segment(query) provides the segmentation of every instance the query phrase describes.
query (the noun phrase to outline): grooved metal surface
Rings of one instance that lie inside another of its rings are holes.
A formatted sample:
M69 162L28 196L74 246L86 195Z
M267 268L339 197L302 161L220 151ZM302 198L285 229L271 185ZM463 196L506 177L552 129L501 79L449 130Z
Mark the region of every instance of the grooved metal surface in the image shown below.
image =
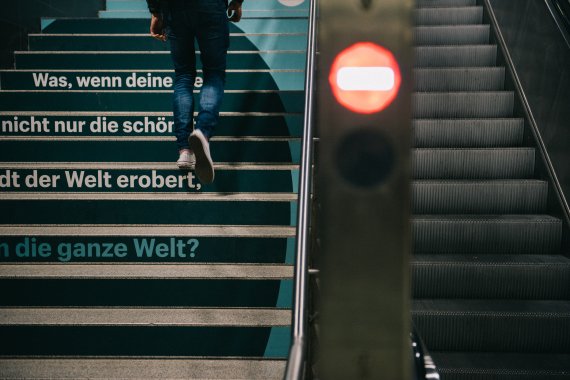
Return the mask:
M413 232L415 249L415 253L486 253L507 254L511 253L530 254L536 253L551 254L557 254L560 250L562 227L562 220L546 215L420 215L413 218Z
M570 298L570 260L563 256L535 255L490 255L483 252L479 254L465 255L461 254L437 255L415 255L413 266L413 294L416 299L431 298L482 299L525 299L562 300Z
M499 91L503 89L504 85L504 78L505 72L503 67L494 67L492 68L430 68L417 69L414 71L415 85L416 92L467 91Z
M470 46L423 46L415 48L415 67L481 67L494 66L496 62L497 49L496 45L474 45Z
M293 278L293 266L285 265L242 265L204 264L200 265L186 264L102 264L98 263L84 264L71 264L0 264L0 279L248 279L282 279Z
M449 214L453 213L474 214L496 214L541 213L546 211L548 185L546 181L532 180L515 180L475 181L444 181L424 180L414 182L412 187L413 195L413 212L417 214Z
M511 92L478 92L474 93L464 92L450 92L448 93L417 93L413 94L412 99L413 115L417 118L497 118L513 116L514 94Z
M422 148L414 150L413 159L413 176L417 179L516 179L531 178L534 173L535 152L533 148L473 149L434 149Z
M567 380L570 376L570 354L548 354L508 353L474 353L452 352L432 352L435 361L438 365L441 374L445 380L486 380L490 378L500 380Z
M481 23L482 20L483 8L479 6L471 6L469 7L430 8L419 8L414 11L414 19L416 25L471 25Z
M413 316L414 322L426 344L433 350L503 352L541 352L564 353L570 349L570 303L561 301L523 301L499 300L495 301L485 300L415 300L413 304Z
M23 358L21 359L0 359L0 377L9 378L44 379L48 378L71 379L87 378L108 379L202 379L265 380L282 378L285 368L286 360L264 360L231 358L222 360L218 359L198 358L66 358L59 358Z
M477 2L474 0L419 0L415 2L417 7L447 7L468 6L474 6Z
M289 326L291 318L291 311L282 309L244 309L172 308L166 309L154 308L28 308L0 308L0 325L9 326L23 325L42 326L147 326L151 327L168 326Z
M414 42L417 46L426 45L470 45L485 44L489 43L489 25L469 25L467 26L419 26L414 29Z
M497 147L511 147L518 146L523 142L524 124L523 119L516 119L467 119L463 120L453 119L426 119L414 120L412 125L414 137L414 143L415 147L421 148L425 147L434 148L478 147L482 148Z

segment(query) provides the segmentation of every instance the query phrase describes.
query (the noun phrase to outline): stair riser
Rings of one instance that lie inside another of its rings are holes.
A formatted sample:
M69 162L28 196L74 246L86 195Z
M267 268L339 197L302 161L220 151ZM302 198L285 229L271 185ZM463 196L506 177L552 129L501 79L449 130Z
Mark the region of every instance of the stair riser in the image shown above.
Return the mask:
M510 316L501 314L497 315L442 315L413 312L413 320L427 346L434 351L471 351L494 352L543 352L558 353L567 352L570 348L570 315L546 315Z
M135 113L131 115L121 114L117 115L109 114L105 116L90 116L84 113L79 113L75 116L69 116L65 113L53 116L49 113L28 112L24 114L10 114L0 115L0 136L40 136L71 137L76 136L108 137L169 136L174 136L174 124L171 112L155 114L151 113ZM251 136L287 136L300 137L302 133L302 115L294 114L275 116L264 114L257 116L252 116L240 114L225 114L221 113L216 130L216 136L232 136L236 137ZM108 126L117 126L116 130ZM103 128L105 121L108 127Z
M106 262L175 263L187 264L198 263L261 263L292 264L294 242L294 238L230 237L174 236L170 237L152 236L128 237L113 237L43 236L32 235L28 236L0 236L0 262L47 262L80 263Z
M96 18L80 19L56 19L44 18L42 21L42 33L61 34L69 33L84 34L122 34L127 33L144 34L148 33L149 25L149 21L145 19L130 19L126 21L119 19L100 19ZM308 28L308 23L306 19L243 19L238 23L229 23L229 27L230 33L306 33Z
M70 72L21 72L5 71L0 73L1 90L11 90L66 89L58 86L52 87L49 80L56 81L60 79L50 79L65 77L68 83L72 83L74 89L93 90L134 90L138 89L142 91L153 90L170 90L174 88L174 74L170 71L149 73L144 71L136 72ZM286 72L253 72L227 72L225 90L293 90L302 91L304 87L304 71ZM197 90L203 86L203 73L199 71L197 82Z
M170 54L166 52L152 53L134 53L130 54L114 53L108 53L102 54L98 52L96 53L63 54L45 53L24 54L20 53L15 53L15 67L19 69L38 69L42 70L59 69L79 70L83 69L102 70L112 70L123 69L134 70L138 69L149 70L153 69L162 70L171 70L173 66ZM305 66L305 52L272 52L264 53L228 54L227 63L227 69L257 70L262 69L288 69L303 70ZM197 69L202 69L200 58L197 62Z
M133 141L129 142L115 141L106 141L102 142L90 141L79 143L75 141L3 141L0 153L0 162L43 162L48 156L52 162L142 162L148 163L165 162L172 163L173 168L178 157L176 145L173 138L172 141ZM217 141L213 140L210 145L211 153L214 162L251 162L274 163L298 163L300 144L300 140L286 141Z
M418 69L414 71L415 87L415 91L422 92L443 92L448 91L452 92L469 91L501 91L504 87L504 69L500 68L484 68L480 69Z
M49 36L35 35L29 37L29 49L39 51L149 51L166 51L170 49L170 44L165 43L152 38L146 34L134 37L135 36ZM229 51L238 51L297 50L306 49L307 35L299 34L301 35L259 35L241 36L231 35L230 40ZM483 44L484 38L480 38Z
M60 279L58 280L0 280L0 284L8 289L18 289L18 292L3 292L0 296L0 304L4 307L20 307L24 306L111 307L117 306L150 307L226 307L291 308L293 280L234 280L226 279L166 280L72 280Z
M496 65L496 46L490 45L480 45L476 46L443 46L415 47L415 67L487 67Z
M514 99L514 94L510 92L491 92L487 93L417 93L412 96L413 116L417 118L493 118L512 117L513 113Z
M172 110L172 96L170 92L160 93L145 93L141 90L138 92L123 93L103 92L79 92L75 93L57 92L42 93L38 92L24 92L0 93L0 109L16 111L78 111L137 112L168 112ZM290 92L226 92L223 97L223 101L220 110L222 112L274 112L299 113L303 111L304 97L303 91L292 91ZM195 102L198 103L197 96Z
M412 267L413 273L413 293L415 299L444 298L469 299L538 299L561 300L570 298L570 267L518 265L480 265L442 264L444 263L430 264L415 263Z
M271 327L70 327L0 327L4 343L0 349L0 356L170 356L225 357L251 357L286 358L290 339L283 338L273 343L269 353L267 342L272 331ZM277 327L280 337L288 337L289 327ZM237 344L220 344L220 342L240 342Z
M250 225L275 225L290 226L295 222L294 212L296 203L292 202L252 201L151 201L127 201L123 200L111 201L81 201L77 200L61 201L5 201L0 201L0 205L3 211L0 215L0 224L136 224L177 224Z
M43 169L7 169L2 168L0 174L5 176L8 170L11 177L15 173L20 176L17 184L12 182L7 187L5 181L0 183L2 191L19 192L96 192L107 193L111 192L130 193L146 192L157 193L234 193L238 192L293 193L297 191L293 184L298 182L298 171L270 170L218 170L216 174L216 181L211 184L202 184L192 171L170 170L136 170L80 169L55 170ZM47 181L55 176L59 179L55 181L49 180L49 187L43 188L40 181Z

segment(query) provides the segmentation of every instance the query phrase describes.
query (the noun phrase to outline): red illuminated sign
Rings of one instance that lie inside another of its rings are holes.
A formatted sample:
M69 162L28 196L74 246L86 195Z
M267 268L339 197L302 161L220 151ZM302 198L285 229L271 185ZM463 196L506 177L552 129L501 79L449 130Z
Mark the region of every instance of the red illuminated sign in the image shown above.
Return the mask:
M392 53L386 49L373 43L367 42L360 42L342 51L335 59L330 70L329 80L333 93L338 102L348 109L354 112L366 114L376 113L386 108L396 98L401 82L401 74L397 63Z

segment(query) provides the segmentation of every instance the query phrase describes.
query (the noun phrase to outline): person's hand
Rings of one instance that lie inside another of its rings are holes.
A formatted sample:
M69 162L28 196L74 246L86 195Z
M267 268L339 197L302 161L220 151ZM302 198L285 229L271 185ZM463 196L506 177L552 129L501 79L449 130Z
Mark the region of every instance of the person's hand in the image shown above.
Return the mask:
M166 37L165 31L164 24L162 17L158 15L153 14L151 19L150 32L151 36L154 38L164 42L167 38Z
M242 5L239 1L233 0L229 3L228 10L228 15L231 15L230 20L231 21L235 22L239 22L241 20L242 14Z

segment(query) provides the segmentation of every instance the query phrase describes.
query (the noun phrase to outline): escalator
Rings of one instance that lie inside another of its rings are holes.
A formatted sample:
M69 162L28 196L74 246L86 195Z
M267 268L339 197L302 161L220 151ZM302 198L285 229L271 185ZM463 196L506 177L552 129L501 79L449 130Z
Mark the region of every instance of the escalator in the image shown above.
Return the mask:
M509 87L509 71L505 68L491 27L485 20L483 7L470 0L419 0L415 12L416 70L413 126L414 138L413 224L415 251L413 266L413 320L432 355L443 380L508 379L570 379L570 261L562 243L564 223L549 206L548 197L553 188L539 175L540 155L528 138L528 125L517 109L517 96Z

